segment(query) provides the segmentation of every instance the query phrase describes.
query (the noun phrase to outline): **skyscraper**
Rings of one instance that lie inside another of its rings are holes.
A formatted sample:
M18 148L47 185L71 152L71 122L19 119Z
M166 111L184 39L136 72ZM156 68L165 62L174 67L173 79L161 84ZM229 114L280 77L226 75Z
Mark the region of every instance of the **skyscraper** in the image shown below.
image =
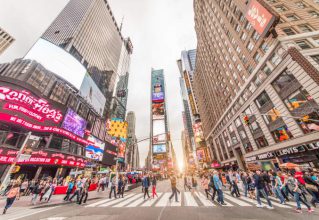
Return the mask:
M13 43L15 39L8 33L4 30L0 28L0 55Z
M128 126L127 133L128 131L127 140L127 144L125 160L126 164L131 168L129 169L135 169L139 168L139 163L137 163L137 161L139 162L139 154L137 140L135 133L135 128L136 120L135 113L132 111L131 111L127 113L126 120L128 122Z
M194 89L204 129L205 139L209 142L214 159L218 160L225 166L231 166L243 168L248 167L252 164L260 164L260 160L266 160L275 166L279 162L291 161L297 162L294 158L299 153L299 160L305 161L310 166L319 166L318 162L319 154L315 143L319 141L318 130L318 121L319 86L319 74L318 70L319 58L319 36L318 32L319 24L316 19L319 13L318 1L308 0L299 1L277 0L253 0L249 1L235 0L194 0L195 26L198 42L197 48L196 69L194 75Z
M71 0L43 35L43 38L61 47L70 53L84 65L95 82L106 98L106 109L109 109L111 102L116 79L119 69L119 63L121 54L121 50L124 40L110 8L110 6L106 0Z

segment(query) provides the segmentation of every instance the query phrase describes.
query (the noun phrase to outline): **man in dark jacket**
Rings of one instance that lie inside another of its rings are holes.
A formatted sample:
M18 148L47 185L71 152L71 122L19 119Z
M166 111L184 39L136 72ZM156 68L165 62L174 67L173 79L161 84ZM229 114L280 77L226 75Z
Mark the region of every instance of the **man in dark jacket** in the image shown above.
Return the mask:
M178 190L176 186L177 184L177 180L175 176L172 176L170 180L171 180L172 195L169 197L170 202L173 197L175 194L175 201L178 202L178 196L177 194Z
M211 196L213 202L215 199L215 195L216 197L217 190L214 184L214 177L212 174L210 177L209 187L213 190L213 194Z
M143 179L142 184L144 191L144 200L146 196L147 195L150 200L149 192L150 180L150 179L148 175L147 173Z
M260 195L262 194L265 199L266 199L268 204L267 208L269 209L273 209L272 203L268 197L267 193L265 191L265 182L260 170L257 170L253 177L255 182L256 191L256 195L258 204L257 206L258 208L262 208L263 207L261 202Z
M316 207L316 203L319 203L319 192L318 194L319 184L317 182L312 179L310 174L307 170L304 174L303 178L304 178L306 185L306 187L305 187L308 193L312 196L311 203L314 207Z

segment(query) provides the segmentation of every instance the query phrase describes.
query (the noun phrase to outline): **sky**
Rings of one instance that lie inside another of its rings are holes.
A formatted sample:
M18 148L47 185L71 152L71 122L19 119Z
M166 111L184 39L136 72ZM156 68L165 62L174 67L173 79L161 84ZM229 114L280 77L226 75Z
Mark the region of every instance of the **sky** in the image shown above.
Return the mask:
M121 23L122 18L124 17L122 33L125 37L130 36L134 47L130 70L128 104L127 110L135 112L137 120L136 127L136 134L138 139L149 136L150 128L150 94L151 68L160 69L164 69L166 84L166 90L167 106L170 130L174 148L177 156L178 162L182 162L182 153L181 132L183 128L182 113L183 109L180 91L179 79L180 75L176 61L180 59L182 50L187 50L196 48L196 34L194 28L193 0L109 0L113 12L118 23ZM139 149L141 161L143 165L149 149L149 141L139 143Z
M131 61L127 110L136 112L136 135L138 140L149 137L150 131L150 90L151 68L160 69L164 69L166 84L166 97L170 132L178 161L182 163L182 155L181 132L183 128L182 113L183 110L180 92L179 79L180 75L176 62L180 58L182 50L188 50L196 48L196 36L194 28L193 0L109 0L110 6L119 25L124 17L122 33L124 37L130 37L132 41L134 48ZM10 33L16 40L14 44L3 54L0 57L0 63L11 61L16 58L24 56L30 48L46 29L69 0L0 0L0 26ZM139 148L141 164L143 167L149 148L149 141L139 143Z

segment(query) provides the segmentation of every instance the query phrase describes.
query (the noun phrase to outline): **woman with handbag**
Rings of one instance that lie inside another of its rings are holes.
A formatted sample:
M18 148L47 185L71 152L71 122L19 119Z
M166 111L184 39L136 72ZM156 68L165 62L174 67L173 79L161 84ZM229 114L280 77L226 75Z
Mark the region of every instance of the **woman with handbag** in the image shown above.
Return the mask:
M6 203L5 207L3 211L3 214L6 214L7 209L11 207L15 200L15 199L19 199L19 196L20 188L18 184L19 183L15 183L11 186L13 187L8 191L7 196Z
M305 187L308 193L312 196L311 203L314 207L316 207L316 203L319 203L319 195L318 191L319 187L319 184L312 180L310 173L307 171L306 170L304 177L305 183Z

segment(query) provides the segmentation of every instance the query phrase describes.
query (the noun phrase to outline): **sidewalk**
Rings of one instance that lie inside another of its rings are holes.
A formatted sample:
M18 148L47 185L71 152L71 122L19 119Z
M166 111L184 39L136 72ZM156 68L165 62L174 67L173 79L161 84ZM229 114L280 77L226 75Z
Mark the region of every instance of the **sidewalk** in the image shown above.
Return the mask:
M61 205L68 204L71 202L66 202L62 199L66 196L64 195L54 195L52 196L50 201L48 202L39 202L39 197L37 200L37 204L32 206L31 201L32 197L31 195L29 196L23 196L18 200L15 201L13 205L14 207L18 207L39 208L56 206ZM99 191L101 192L93 191L89 192L88 201L108 197L108 190L104 191L105 192ZM0 207L4 207L6 203L6 197L1 196L0 199ZM73 198L73 201L76 201L76 198Z

